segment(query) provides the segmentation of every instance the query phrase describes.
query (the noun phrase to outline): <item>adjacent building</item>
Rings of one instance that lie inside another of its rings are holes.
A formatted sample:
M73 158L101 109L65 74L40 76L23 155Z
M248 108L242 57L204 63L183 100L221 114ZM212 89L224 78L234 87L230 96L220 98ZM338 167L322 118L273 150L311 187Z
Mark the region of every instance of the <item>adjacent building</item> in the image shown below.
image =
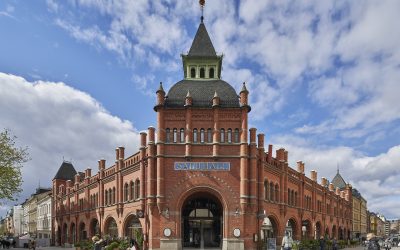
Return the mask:
M15 205L14 207L13 205L14 217L13 215L14 232L14 236L19 236L23 234L23 229L22 225L23 217L23 209L22 205Z
M368 225L367 218L367 203L366 198L365 200L357 189L353 188L352 191L352 238L357 239L361 239L365 238L368 232L367 223ZM347 185L340 173L338 168L336 176L332 180L332 184L337 188L341 190L345 189Z
M288 151L282 148L274 152L272 144L265 147L265 135L257 132L257 128L248 128L248 120L251 109L249 102L249 92L244 83L238 93L232 86L221 78L223 56L216 53L202 19L189 52L182 56L183 79L172 86L167 93L161 83L156 93L156 104L153 108L157 116L157 125L140 134L139 152L126 156L124 147L118 147L115 151L115 162L108 164L101 159L94 174L90 168L79 174L71 163L63 162L53 180L53 235L57 244L72 243L96 235L134 238L148 249L218 248L223 249L256 249L262 240L273 239L279 244L286 231L295 239L327 237L343 239L351 237L352 223L352 186L347 184L341 190L328 183L326 177L318 181L316 170L311 171L309 178L305 173L305 164L299 160L295 169L288 165Z
M51 216L52 218L51 209L52 209L51 202L52 201L51 196L52 192L46 192L42 198L37 200L37 235L38 245L43 246L50 246L51 240Z

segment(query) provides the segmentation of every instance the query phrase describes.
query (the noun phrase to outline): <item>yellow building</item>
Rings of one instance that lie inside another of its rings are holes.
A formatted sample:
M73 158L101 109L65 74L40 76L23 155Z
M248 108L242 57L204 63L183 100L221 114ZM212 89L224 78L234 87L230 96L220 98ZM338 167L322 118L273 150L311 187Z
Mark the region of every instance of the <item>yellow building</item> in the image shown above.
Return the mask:
M352 191L353 217L353 238L358 238L366 237L367 231L367 202L362 196L357 189L353 189Z

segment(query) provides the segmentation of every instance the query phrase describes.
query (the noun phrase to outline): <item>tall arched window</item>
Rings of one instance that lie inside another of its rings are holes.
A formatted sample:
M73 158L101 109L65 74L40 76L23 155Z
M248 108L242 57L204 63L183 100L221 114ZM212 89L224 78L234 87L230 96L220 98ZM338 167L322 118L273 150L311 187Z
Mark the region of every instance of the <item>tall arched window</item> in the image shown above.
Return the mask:
M173 142L176 143L177 141L177 130L175 127L173 130Z
M193 142L196 143L198 142L198 130L197 129L193 129Z
M202 66L202 68L200 68L200 78L205 78L205 70Z
M185 142L185 135L184 130L182 127L180 130L180 142L183 143Z
M269 189L270 193L270 196L269 197L271 201L274 201L274 185L271 181L270 183L270 191Z
M223 143L225 142L225 131L226 130L222 129L220 131L220 142Z
M129 199L128 195L129 193L129 188L128 183L125 183L124 190L124 201L128 201Z
M165 139L168 144L171 140L170 135L170 130L168 127L166 130L166 138Z
M193 66L190 70L190 74L191 78L195 78L196 76L196 70Z
M209 128L207 130L207 141L208 143L212 143L212 130L213 129Z
M212 66L209 70L209 78L214 78L214 69Z
M292 199L291 195L291 191L292 190L288 189L288 204L291 205L293 205L291 203Z
M227 141L228 143L232 143L232 129L229 128L227 132Z
M140 181L138 178L136 181L136 193L135 198L138 199L140 198Z
M293 205L294 207L295 203L294 190L292 190L291 193L291 197L292 201L291 199L291 205Z
M135 190L135 186L133 181L131 181L130 184L130 196L131 200L134 200Z
M268 182L266 179L264 182L264 199L267 200L268 200Z
M114 186L113 188L112 197L113 197L112 200L114 205L116 202L116 191Z
M279 202L280 198L279 200L279 187L277 183L275 186L275 201L278 202Z
M294 197L294 205L297 206L297 192L295 192Z
M239 130L237 127L234 132L234 141L235 143L239 143Z
M112 189L109 189L108 194L108 205L111 205L112 203Z
M205 131L202 127L200 130L200 142L203 143L205 142Z
M108 205L108 190L105 190L105 205Z

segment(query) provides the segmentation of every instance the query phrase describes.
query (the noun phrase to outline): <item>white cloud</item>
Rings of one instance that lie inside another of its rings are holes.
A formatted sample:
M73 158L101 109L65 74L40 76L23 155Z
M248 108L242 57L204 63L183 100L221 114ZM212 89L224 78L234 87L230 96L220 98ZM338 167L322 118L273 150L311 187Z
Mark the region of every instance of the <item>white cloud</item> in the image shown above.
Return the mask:
M118 146L125 146L127 155L137 152L139 140L139 134L129 121L124 121L117 117L110 114L94 99L88 94L73 88L61 82L52 82L40 81L30 82L21 77L8 74L0 73L0 128L8 128L16 136L19 145L29 147L29 152L32 159L22 168L23 176L23 192L20 197L25 199L37 187L39 179L42 186L51 186L51 181L62 162L63 157L67 160L71 160L77 171L82 171L88 167L92 168L92 172L97 173L97 160L104 158L108 161L108 165L114 164L114 149Z

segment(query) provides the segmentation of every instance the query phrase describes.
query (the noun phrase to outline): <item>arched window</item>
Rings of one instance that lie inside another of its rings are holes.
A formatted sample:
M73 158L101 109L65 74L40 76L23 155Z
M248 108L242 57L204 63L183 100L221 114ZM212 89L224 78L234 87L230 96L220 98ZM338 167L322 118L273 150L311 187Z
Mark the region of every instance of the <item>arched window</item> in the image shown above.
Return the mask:
M125 183L124 190L124 201L128 201L129 199L128 195L129 193L129 188L128 183Z
M268 182L266 179L264 182L264 199L267 200L268 200Z
M99 206L98 193L96 193L95 198L95 207L98 207Z
M200 68L200 78L205 78L205 70L202 66L202 68Z
M291 205L293 205L294 207L295 203L294 190L292 190L291 193L291 197L292 201L291 199Z
M173 142L176 143L177 141L177 130L175 127L173 130Z
M209 70L209 78L214 78L214 69L212 66Z
M279 202L279 187L277 183L275 186L275 201L278 202Z
M166 138L165 139L168 144L171 140L170 139L170 130L168 127L166 130Z
M113 198L112 199L114 205L116 202L116 191L114 186L113 188L113 194L112 192L113 196L112 194Z
M270 193L269 199L272 201L274 201L274 185L271 181L270 186L270 191L269 189Z
M222 129L220 131L220 142L223 143L225 142L225 131L226 130Z
M180 130L180 142L183 143L185 142L185 135L184 130L182 127Z
M105 190L105 205L108 205L108 190Z
M294 205L297 206L297 192L295 192L294 197Z
M190 70L190 74L191 78L195 78L196 76L196 70L193 66Z
M202 127L200 130L200 142L203 143L205 142L205 131Z
M130 184L130 196L131 200L134 200L135 190L135 186L133 181L131 181Z
M138 199L140 198L140 180L137 179L136 182L136 193L135 198Z
M196 143L197 143L198 139L198 130L197 129L193 129L193 142Z
M208 143L212 143L212 130L213 129L209 128L207 130L207 141Z
M291 202L291 198L292 200L291 196L291 192L289 188L288 191L288 205L292 205Z
M109 189L109 191L108 196L109 194L108 201L109 201L108 204L111 205L112 203L112 189Z
M232 129L229 128L227 132L227 141L228 143L232 143Z
M234 132L234 141L235 143L239 143L239 130L237 127Z

